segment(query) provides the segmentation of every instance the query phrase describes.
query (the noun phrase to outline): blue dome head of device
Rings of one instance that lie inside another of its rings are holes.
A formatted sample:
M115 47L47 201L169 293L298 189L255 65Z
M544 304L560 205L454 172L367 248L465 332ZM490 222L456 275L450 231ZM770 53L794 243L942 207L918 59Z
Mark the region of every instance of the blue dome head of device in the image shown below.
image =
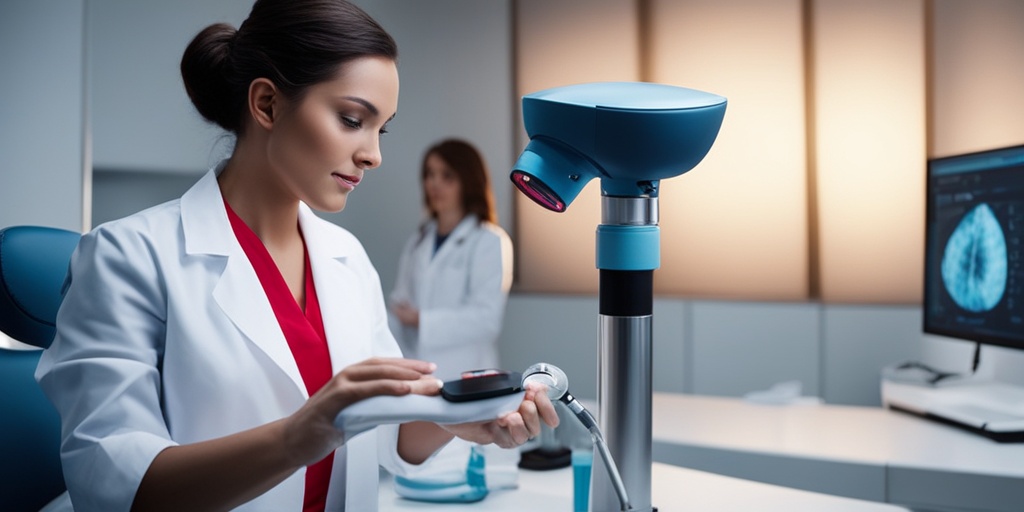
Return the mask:
M544 90L524 96L522 102L524 125L531 140L513 167L511 178L517 188L540 205L557 212L564 211L591 179L601 178L602 193L613 196L628 197L656 196L660 180L680 175L692 169L703 159L716 139L724 116L727 100L722 96L675 86L641 82L601 82L566 86Z

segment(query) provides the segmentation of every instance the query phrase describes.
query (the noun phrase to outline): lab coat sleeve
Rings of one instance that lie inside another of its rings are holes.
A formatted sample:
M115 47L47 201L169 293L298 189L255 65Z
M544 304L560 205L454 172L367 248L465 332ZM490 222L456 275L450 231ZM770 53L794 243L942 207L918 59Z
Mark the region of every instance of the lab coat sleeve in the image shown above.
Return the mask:
M425 307L420 310L419 341L424 350L461 346L471 346L483 343L495 343L501 330L508 294L512 280L512 246L508 236L498 228L480 228L487 230L474 246L468 262L466 288L462 300L456 306L438 307ZM435 286L462 286L462 283L439 283Z
M83 237L72 258L66 295L58 314L56 334L51 347L44 351L36 375L40 385L60 414L62 422L61 458L66 482L75 511L129 511L142 477L157 454L167 447L173 445L161 412L159 364L165 327L166 298L157 278L156 258L142 235L99 228Z

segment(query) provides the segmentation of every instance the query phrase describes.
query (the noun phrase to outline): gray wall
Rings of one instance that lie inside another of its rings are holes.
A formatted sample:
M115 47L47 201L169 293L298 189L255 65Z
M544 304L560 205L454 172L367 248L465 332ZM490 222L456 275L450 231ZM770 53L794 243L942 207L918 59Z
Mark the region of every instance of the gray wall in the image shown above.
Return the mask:
M118 219L150 207L179 197L185 192L201 177L203 173L117 171L113 170L99 170L93 173L93 226L97 226L105 222Z
M44 225L82 231L84 222L84 117L84 0L49 1L25 0L4 0L0 5L0 85L0 227L25 224Z
M179 68L182 53L193 36L206 26L215 22L228 22L237 26L248 14L253 0L177 0L173 2L141 2L133 0L88 0L86 16L89 28L87 49L90 60L90 98L92 115L93 163L98 171L116 170L143 173L178 173L193 174L206 170L226 155L227 149L220 131L206 124L191 105L182 85Z

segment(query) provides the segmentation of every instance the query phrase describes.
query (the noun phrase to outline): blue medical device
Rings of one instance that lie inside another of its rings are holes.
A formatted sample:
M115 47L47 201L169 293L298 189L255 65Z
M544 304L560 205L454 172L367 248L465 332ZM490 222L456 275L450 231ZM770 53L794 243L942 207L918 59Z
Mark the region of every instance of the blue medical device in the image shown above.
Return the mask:
M720 130L728 100L722 96L675 86L642 82L596 82L559 87L528 94L522 98L523 121L530 140L509 175L516 187L539 205L556 212L564 212L591 179L600 179L602 198L602 218L597 230L596 265L600 272L599 305L600 309L598 407L600 429L604 432L611 455L617 463L629 500L624 499L608 471L595 467L592 477L592 511L622 510L627 502L630 510L653 511L651 503L651 325L653 305L653 271L660 266L660 232L658 226L658 201L660 180L680 175L694 168L708 153Z
M644 82L601 82L567 86L544 90L524 96L522 102L525 129L530 137L529 143L514 166L511 177L517 187L542 206L557 212L564 211L591 179L600 178L603 195L624 197L657 196L659 180L680 175L695 167L708 152L716 138L725 113L726 101L724 97L687 88Z

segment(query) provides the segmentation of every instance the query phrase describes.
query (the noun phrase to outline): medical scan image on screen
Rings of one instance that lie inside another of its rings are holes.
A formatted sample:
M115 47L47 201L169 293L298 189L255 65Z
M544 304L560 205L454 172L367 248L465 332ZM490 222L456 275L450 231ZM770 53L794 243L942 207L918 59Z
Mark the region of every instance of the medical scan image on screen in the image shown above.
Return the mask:
M928 177L928 203L925 260L925 322L927 331L968 339L1024 347L1024 312L1021 308L1024 290L1021 250L1022 231L1024 227L1024 163L993 168L976 162L955 161L932 163Z
M975 313L993 310L1002 299L1006 290L1008 265L1006 240L999 222L991 208L983 202L971 209L961 220L949 238L942 258L941 273L946 290L957 305L966 310Z

